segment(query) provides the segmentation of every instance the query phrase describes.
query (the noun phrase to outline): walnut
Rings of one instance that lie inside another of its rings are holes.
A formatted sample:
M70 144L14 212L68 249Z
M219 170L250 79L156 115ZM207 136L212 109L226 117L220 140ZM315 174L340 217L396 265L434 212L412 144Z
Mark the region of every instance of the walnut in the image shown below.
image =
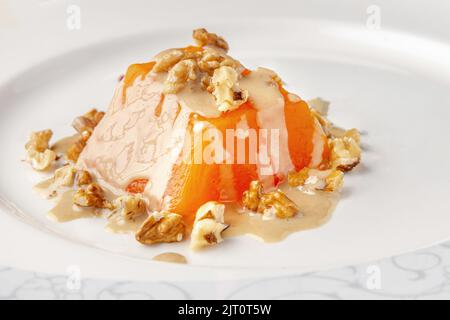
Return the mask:
M136 240L144 244L152 244L164 242L178 242L182 240L185 232L185 226L181 215L164 211L159 212L154 212L146 219L137 232L135 236Z
M310 190L335 191L340 190L343 184L343 177L344 175L342 171L334 169L324 170L311 169L306 167L301 170L297 172L290 172L288 175L288 184L292 187L299 187L303 190L309 191Z
M198 69L196 61L192 59L187 59L181 61L177 63L169 70L168 75L164 83L164 93L176 93L180 91L180 90L184 88L188 81L197 79L197 69Z
M200 207L197 211L196 216L191 235L191 240L190 245L191 249L196 250L219 243L223 241L222 232L229 226L224 223L224 211L225 207L224 205L214 201L209 201Z
M204 204L197 210L196 214L195 221L199 221L205 219L212 219L218 222L223 223L224 223L224 212L225 206L215 201L209 201Z
M111 208L110 203L104 198L104 194L102 189L99 185L95 183L91 183L84 189L79 189L73 196L73 203L78 206L83 207L106 208Z
M250 183L249 189L243 193L243 203L244 207L252 211L257 211L259 204L260 199L262 195L263 191L262 185L260 181L256 180L255 180Z
M53 134L52 130L48 129L31 133L29 140L24 147L28 150L26 151L31 150L39 152L43 152L47 149L49 149L49 142Z
M279 190L267 193L263 192L262 184L256 180L251 182L248 190L243 193L243 201L244 207L252 211L265 214L272 213L279 218L290 218L297 214L299 210L295 203L288 198L283 192Z
M262 213L266 213L272 211L277 218L290 218L294 216L298 213L299 209L295 203L291 200L281 191L277 190L263 195L261 196L257 210L257 212Z
M231 67L224 66L214 70L213 76L211 80L211 84L213 88L212 94L214 95L219 111L229 111L237 109L240 105L246 102L248 98L248 92L244 90L240 90L238 86L238 74L236 70Z
M200 71L204 72L211 76L213 75L214 70L220 67L221 66L221 62L225 59L224 56L223 56L216 52L208 50L205 50L198 62L198 64Z
M53 134L52 130L41 130L43 131L33 132L30 136L29 140L26 144L25 147L27 151L27 160L35 170L42 171L46 170L50 167L57 157L55 152L49 149L49 142Z
M83 132L92 132L93 130L101 120L103 117L105 113L97 111L97 109L91 109L91 110L82 116L75 118L73 122L72 123L73 128L80 134L83 134Z
M212 33L209 33L206 29L202 28L193 31L193 37L197 44L202 47L205 46L214 46L224 50L226 52L228 51L229 47L227 42L221 37L216 34Z
M349 171L359 164L361 157L361 150L358 142L360 138L358 132L354 130L350 130L345 133L343 137L331 139L329 143L331 151L330 159L333 168L336 168L342 171Z
M91 131L86 130L81 133L79 138L78 139L73 145L68 148L66 156L68 160L72 161L73 162L77 162L79 156L83 150L86 145L87 142L91 135Z
M48 149L44 150L46 151L40 152L30 149L29 148L28 153L28 160L31 164L32 168L39 171L43 171L49 169L54 161L56 160L56 153L52 150Z
M53 179L57 186L60 186L69 187L73 186L74 181L76 172L76 170L72 165L68 164L56 170L55 171Z
M139 195L125 195L115 199L113 204L116 212L123 218L127 220L133 220L138 217L146 213L147 211L147 206L145 200Z
M339 190L342 188L343 184L343 179L344 175L342 171L338 170L332 170L332 171L326 178L326 185L324 189L322 190L327 191L334 191Z
M164 53L160 56L156 58L156 62L152 70L153 71L157 73L161 72L165 72L169 70L177 63L183 59L185 55L183 51L178 49L173 49L175 50L170 50Z
M77 186L80 186L87 185L91 183L92 183L92 178L89 172L85 170L78 170L76 176L76 182Z

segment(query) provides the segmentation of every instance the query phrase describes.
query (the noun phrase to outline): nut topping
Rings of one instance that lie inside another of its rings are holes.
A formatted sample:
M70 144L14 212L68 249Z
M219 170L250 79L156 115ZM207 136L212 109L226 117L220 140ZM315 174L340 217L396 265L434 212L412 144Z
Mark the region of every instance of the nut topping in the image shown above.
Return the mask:
M249 190L245 191L243 195L243 201L244 207L252 211L265 214L273 214L279 218L290 218L296 215L299 210L295 203L286 196L282 191L278 190L267 193L263 193L262 188L262 184L258 181L255 180L250 183Z
M310 190L335 191L339 191L343 184L343 177L344 175L342 171L334 169L324 170L320 170L307 168L303 168L303 169L297 172L290 172L288 175L288 184L292 187L301 187L301 189Z
M34 132L30 135L30 140L26 143L25 147L27 151L27 160L35 170L42 171L47 170L53 163L56 159L56 153L52 150L49 149L49 142L53 134L53 131L47 129L42 131Z
M250 183L249 189L243 193L243 201L244 207L252 211L257 211L259 205L260 199L263 193L263 188L261 182L257 180L255 180Z
M224 214L225 206L215 201L209 201L200 207L197 211L196 216L191 235L191 241L190 245L191 249L196 250L219 243L223 241L222 232L229 226L224 223Z
M213 76L211 80L211 84L213 88L212 94L214 95L218 109L223 112L237 109L240 105L246 102L248 98L248 92L244 90L240 90L238 86L238 74L236 70L231 67L227 66L223 66L219 68L214 70Z
M95 183L91 183L84 189L80 189L74 194L73 199L73 203L78 206L83 207L106 208L110 208L111 206L110 204L104 197L103 191L99 185Z
M72 123L73 128L80 134L82 134L87 131L87 132L91 133L93 130L101 120L105 114L104 112L100 112L95 109L91 109L91 110L83 115L76 118L74 120Z
M177 63L169 70L167 78L164 83L164 93L175 93L179 92L183 88L184 88L187 82L191 80L195 80L197 77L196 72L198 67L195 60L191 59L186 59L188 60L183 60Z
M136 240L144 244L152 244L164 242L178 242L183 239L185 228L181 215L164 211L159 212L154 212L146 219L137 232L135 236Z
M358 132L355 128L346 132L343 137L339 138L335 138L331 139L330 144L331 153L330 158L332 167L342 171L349 171L359 164L361 157L361 150L359 144L360 137Z
M115 211L119 213L121 217L122 217L128 220L133 220L138 217L146 213L147 211L146 207L147 207L146 203L143 198L139 195L125 195L115 199L113 204L115 208Z
M221 37L214 33L209 33L206 29L202 28L198 29L193 30L193 37L194 39L200 47L207 46L214 46L219 48L227 52L229 48L228 43Z

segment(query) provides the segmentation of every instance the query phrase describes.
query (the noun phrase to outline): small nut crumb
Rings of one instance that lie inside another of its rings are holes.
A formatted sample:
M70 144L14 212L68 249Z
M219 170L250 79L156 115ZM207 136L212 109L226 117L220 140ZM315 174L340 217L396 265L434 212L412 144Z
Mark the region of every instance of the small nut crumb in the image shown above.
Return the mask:
M73 199L73 203L78 206L83 207L106 208L111 208L110 204L104 197L103 190L99 185L95 183L91 183L84 189L80 189L74 194Z
M183 51L178 49L173 49L175 50L170 50L167 52L156 58L156 62L152 70L153 71L157 73L161 72L165 72L172 68L174 65L183 59L185 55Z
M45 151L41 152L36 151L32 149L28 150L28 160L31 164L32 168L39 171L44 171L50 168L53 163L56 159L56 154L53 150L47 149Z
M331 192L334 191L338 191L342 188L344 175L342 171L334 169L324 170L311 169L306 167L301 170L297 172L290 172L288 175L288 182L289 186L294 187L299 187L304 190L319 190Z
M202 28L198 29L193 30L193 37L197 44L202 47L205 46L214 46L224 50L226 52L228 51L229 47L227 42L221 37L214 33L209 33L206 29Z
M224 214L225 206L215 201L209 201L200 207L197 211L196 216L191 235L190 249L197 250L205 247L214 245L223 241L222 232L229 226L224 223Z
M56 170L55 169L54 177L54 181L57 186L69 187L73 186L74 181L76 172L76 170L72 165L68 164Z
M136 240L144 244L152 244L164 242L179 242L184 238L185 226L181 215L164 211L160 212L154 212L146 219L137 232L135 236Z
M188 81L197 79L197 69L198 69L196 61L192 59L187 59L177 62L169 71L167 77L164 83L164 93L176 93L180 91L180 90L184 88Z
M331 153L330 158L332 167L340 170L345 172L351 170L360 163L361 155L361 149L358 142L360 138L358 132L354 130L350 130L345 133L343 137L339 138L334 138L330 140L330 145Z
M147 211L147 206L145 200L139 195L125 195L118 198L114 200L113 206L114 206L116 212L123 218L127 220L133 220L138 217L146 213Z
M91 183L92 183L92 178L89 172L85 170L78 170L76 176L76 182L77 186L80 186L87 185Z
M214 95L218 109L223 112L237 109L241 105L247 101L248 97L248 92L244 90L240 90L238 86L238 74L236 70L228 66L224 66L214 70L213 76L211 80L211 84L213 88L212 94Z

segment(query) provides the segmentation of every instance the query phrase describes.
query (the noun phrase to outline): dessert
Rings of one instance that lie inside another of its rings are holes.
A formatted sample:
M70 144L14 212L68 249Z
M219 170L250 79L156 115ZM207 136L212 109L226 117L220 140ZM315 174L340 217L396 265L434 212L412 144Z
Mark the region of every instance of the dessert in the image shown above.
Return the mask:
M56 169L53 177L37 187L59 202L50 215L58 221L67 221L79 216L106 215L110 229L123 232L134 232L137 241L147 245L165 242L177 242L190 238L190 247L194 250L215 246L228 236L249 233L263 237L267 230L278 235L265 239L269 241L280 240L290 232L319 225L325 221L336 204L343 181L344 172L351 170L360 162L361 154L359 132L355 129L347 131L334 127L327 117L328 103L320 99L306 101L286 90L280 77L273 71L261 67L251 71L228 54L228 44L223 38L204 29L196 29L193 34L196 45L162 51L149 62L131 65L119 82L110 105L104 113L94 109L75 119L72 125L78 134L50 147L51 131L34 132L26 146L28 160L36 170Z

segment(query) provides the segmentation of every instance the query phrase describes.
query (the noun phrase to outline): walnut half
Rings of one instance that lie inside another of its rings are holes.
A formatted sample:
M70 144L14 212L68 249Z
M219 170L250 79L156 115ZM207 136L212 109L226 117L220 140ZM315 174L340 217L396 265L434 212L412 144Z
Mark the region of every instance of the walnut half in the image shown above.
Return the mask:
M144 244L151 244L167 242L179 242L184 238L185 226L181 215L164 211L152 213L143 223L135 235L136 240Z

